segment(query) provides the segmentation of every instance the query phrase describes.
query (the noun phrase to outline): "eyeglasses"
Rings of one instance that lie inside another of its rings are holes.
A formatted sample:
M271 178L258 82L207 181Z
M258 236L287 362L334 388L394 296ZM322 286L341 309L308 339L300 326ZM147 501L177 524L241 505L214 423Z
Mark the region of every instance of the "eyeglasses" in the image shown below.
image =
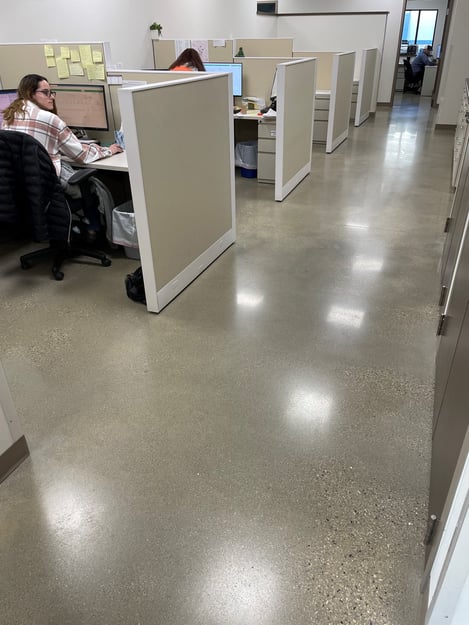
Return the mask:
M47 97L54 97L56 96L56 92L55 91L47 90L36 90L36 92L39 92L43 94Z

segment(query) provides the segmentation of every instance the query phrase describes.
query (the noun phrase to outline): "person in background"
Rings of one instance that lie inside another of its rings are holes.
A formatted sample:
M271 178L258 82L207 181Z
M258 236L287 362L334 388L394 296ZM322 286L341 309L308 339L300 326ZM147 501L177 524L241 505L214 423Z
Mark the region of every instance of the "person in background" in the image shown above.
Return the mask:
M191 48L186 48L171 65L168 69L174 71L205 71L204 65L199 53L195 49Z
M433 50L431 45L427 45L422 49L419 52L412 62L411 65L413 74L416 81L422 81L424 76L425 68L427 66L432 66L437 64L431 59Z
M67 194L73 197L77 197L77 190L66 182L75 172L69 163L62 160L61 156L65 156L78 163L91 163L97 160L108 157L123 150L115 143L109 147L102 147L96 144L82 144L63 120L58 116L55 101L55 92L51 90L50 86L46 78L37 74L28 74L21 79L17 91L18 97L4 110L2 129L6 130L22 132L32 136L45 147L54 165L62 186ZM89 222L88 237L91 241L96 237L96 233L100 228L100 219L99 212L96 208L96 213L86 215Z

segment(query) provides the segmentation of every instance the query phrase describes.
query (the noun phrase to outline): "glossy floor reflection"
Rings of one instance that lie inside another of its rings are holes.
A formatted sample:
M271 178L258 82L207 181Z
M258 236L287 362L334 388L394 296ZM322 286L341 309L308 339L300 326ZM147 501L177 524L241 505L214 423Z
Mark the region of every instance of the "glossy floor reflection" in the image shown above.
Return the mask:
M439 262L443 240L442 228L448 212L453 132L433 130L433 113L426 98L401 99L392 110L382 109L331 156L314 146L312 174L282 203L273 202L273 188L237 177L238 241L158 316L125 298L123 277L139 263L117 256L109 269L72 265L61 284L47 278L47 268L21 272L16 250L0 248L0 271L2 284L0 342L3 364L33 455L0 486L0 622L10 625L37 623L56 625L352 625L408 625L416 623L427 505Z

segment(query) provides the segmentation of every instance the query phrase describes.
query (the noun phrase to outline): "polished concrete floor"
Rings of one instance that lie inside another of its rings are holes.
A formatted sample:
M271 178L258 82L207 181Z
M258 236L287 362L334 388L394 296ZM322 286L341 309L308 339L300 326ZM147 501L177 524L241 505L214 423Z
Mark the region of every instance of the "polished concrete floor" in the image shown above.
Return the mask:
M20 271L16 252L7 246L0 249L1 309L0 341L1 357L32 455L0 487L0 625L414 625L417 621L428 491L439 261L443 242L443 225L449 209L453 131L435 129L428 99L413 96L397 99L393 109L382 109L331 156L315 145L312 174L282 203L273 202L273 188L237 176L237 242L158 316L125 297L123 278L139 264L116 253L112 268L68 265L64 282L49 280L46 266Z

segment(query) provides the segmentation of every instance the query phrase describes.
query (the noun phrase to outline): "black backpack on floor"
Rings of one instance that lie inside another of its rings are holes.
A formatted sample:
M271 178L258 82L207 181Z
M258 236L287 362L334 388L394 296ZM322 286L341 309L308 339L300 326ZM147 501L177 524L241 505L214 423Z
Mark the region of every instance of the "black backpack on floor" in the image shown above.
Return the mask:
M125 281L125 286L128 297L133 300L141 303L146 304L146 299L144 285L142 269L140 265L133 273L127 274Z

